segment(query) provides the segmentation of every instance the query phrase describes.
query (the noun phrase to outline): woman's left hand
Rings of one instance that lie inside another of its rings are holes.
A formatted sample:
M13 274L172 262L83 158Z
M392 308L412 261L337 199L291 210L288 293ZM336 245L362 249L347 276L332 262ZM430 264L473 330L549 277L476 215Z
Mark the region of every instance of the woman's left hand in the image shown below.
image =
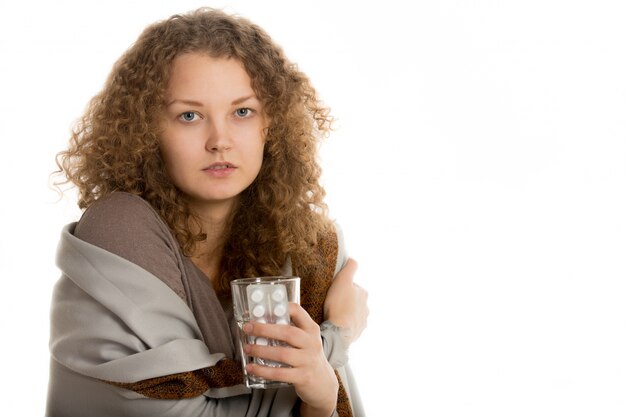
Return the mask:
M319 326L302 307L294 303L289 303L289 310L293 326L250 322L244 325L244 331L249 335L282 341L290 345L285 347L281 346L245 345L244 352L250 356L284 363L292 367L277 368L253 364L247 365L247 372L265 379L287 382L293 384L298 395L309 410L318 410L321 415L330 415L335 408L337 399L338 383L335 373L325 357L323 349Z

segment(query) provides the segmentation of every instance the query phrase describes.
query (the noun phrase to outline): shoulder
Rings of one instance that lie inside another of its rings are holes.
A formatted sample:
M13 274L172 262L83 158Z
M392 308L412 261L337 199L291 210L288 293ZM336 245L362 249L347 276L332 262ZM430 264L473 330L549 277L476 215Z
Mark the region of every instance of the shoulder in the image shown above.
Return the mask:
M136 264L156 276L163 281L182 297L183 295L181 255L179 245L167 225L147 201L138 196L123 192L115 192L96 201L84 212L75 229L74 234L78 238L124 258Z
M126 192L115 192L97 200L85 211L78 224L76 229L88 229L92 227L107 227L125 223L147 223L158 222L159 217L149 203L140 197Z
M156 239L172 244L173 237L168 227L148 202L138 196L123 192L115 192L94 202L83 214L76 227L75 235L79 238L113 252L117 254L116 247L125 247L129 242L149 244L151 240Z

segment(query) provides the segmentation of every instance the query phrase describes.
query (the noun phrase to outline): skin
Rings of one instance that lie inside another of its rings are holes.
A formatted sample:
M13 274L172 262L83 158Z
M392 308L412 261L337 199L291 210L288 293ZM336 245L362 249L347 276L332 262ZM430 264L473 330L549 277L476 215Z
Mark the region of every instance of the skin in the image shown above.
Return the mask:
M262 164L265 141L264 130L268 122L262 107L251 86L251 81L242 64L235 59L215 58L205 54L187 53L174 59L167 91L168 103L162 118L163 133L160 139L160 146L167 172L174 183L186 196L194 213L201 219L203 230L208 232L207 239L198 245L191 259L209 278L216 275L222 252L224 229L240 195L256 179ZM292 368L272 368L252 364L247 372L266 378L292 383L302 401L301 416L330 416L335 408L338 388L338 381L323 352L319 327L299 305L291 304L289 308L294 327L255 323L246 325L244 329L248 334L286 341L292 347L245 346L250 355L290 364ZM349 264L339 274L329 293L331 297L325 304L326 316L338 325L349 329L349 343L363 330L366 318L363 293L352 282L356 264Z
M168 174L176 186L183 192L190 203L190 208L201 218L203 229L210 235L199 246L191 258L208 277L217 275L225 224L237 203L239 194L254 181L261 167L265 142L263 131L267 123L262 107L252 88L250 79L240 62L234 59L215 58L202 54L191 53L181 55L174 60L167 91L168 103L162 119L161 151ZM225 170L210 170L211 165L228 163L233 167Z
M338 382L332 368L324 355L319 327L302 307L290 302L289 311L293 326L289 326L251 322L244 324L244 331L249 334L284 341L291 347L266 346L258 345L245 345L244 350L248 355L290 364L291 368L275 368L252 364L247 364L246 371L263 378L288 382L293 384L297 394L308 408L308 415L329 416L335 408L338 388Z
M367 319L369 312L367 305L368 294L366 290L354 283L353 279L357 268L356 261L349 259L345 266L337 275L327 293L324 305L324 315L326 319L331 321L339 327L345 329L345 342L348 346L358 338L367 325Z
M253 182L261 168L265 139L263 133L266 122L261 106L250 84L250 79L239 61L232 59L221 59L199 54L185 54L175 59L168 87L168 102L161 143L161 147L167 170L175 184L185 193L195 211L208 213L228 211L232 210L237 200L237 196ZM231 174L211 174L205 171L209 165L227 161L237 166Z

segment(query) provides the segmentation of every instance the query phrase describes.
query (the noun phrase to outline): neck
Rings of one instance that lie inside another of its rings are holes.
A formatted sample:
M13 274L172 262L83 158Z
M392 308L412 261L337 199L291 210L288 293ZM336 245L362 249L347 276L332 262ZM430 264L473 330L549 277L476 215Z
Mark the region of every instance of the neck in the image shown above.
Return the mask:
M219 274L219 266L221 262L226 236L226 231L229 225L234 208L234 204L227 202L224 203L215 203L209 204L205 203L200 206L195 204L190 204L190 208L199 219L202 230L206 235L206 240L197 243L191 256L192 262L202 270L212 282Z

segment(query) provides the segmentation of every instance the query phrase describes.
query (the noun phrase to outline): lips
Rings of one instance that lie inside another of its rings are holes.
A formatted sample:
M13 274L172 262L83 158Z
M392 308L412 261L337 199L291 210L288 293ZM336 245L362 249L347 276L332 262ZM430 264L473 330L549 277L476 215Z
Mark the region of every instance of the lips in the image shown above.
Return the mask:
M203 169L204 170L211 170L209 171L222 170L235 168L237 167L233 164L225 161L221 162L218 162L211 165Z
M230 178L237 168L234 164L226 161L219 161L212 164L202 170L205 174L212 178L219 179L223 179Z

